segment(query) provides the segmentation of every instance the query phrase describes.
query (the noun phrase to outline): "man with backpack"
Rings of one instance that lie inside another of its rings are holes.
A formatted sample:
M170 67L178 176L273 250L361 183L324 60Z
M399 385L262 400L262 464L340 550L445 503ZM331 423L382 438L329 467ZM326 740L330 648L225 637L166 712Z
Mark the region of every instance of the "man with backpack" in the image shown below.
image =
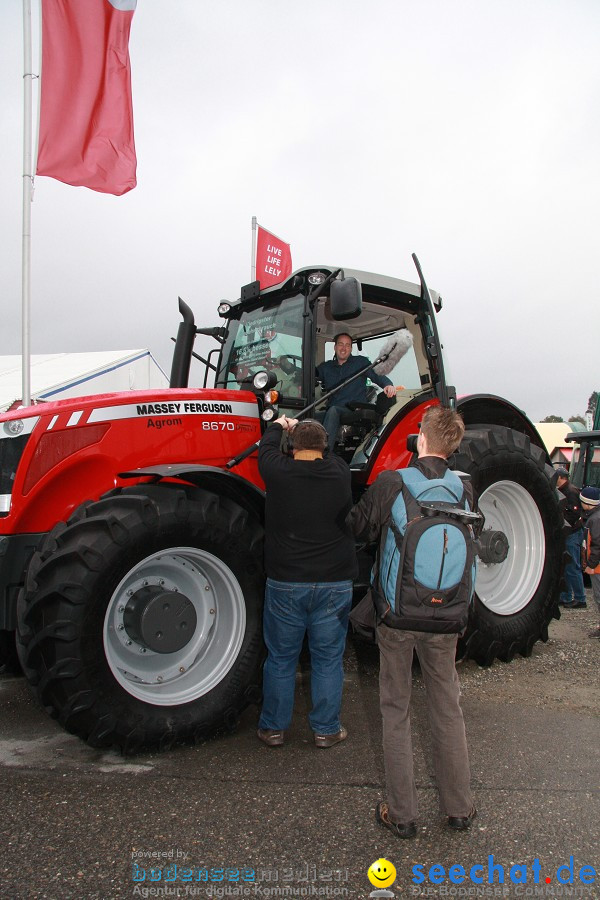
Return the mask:
M476 812L470 789L470 769L455 658L458 637L466 626L475 573L473 526L482 519L473 510L472 486L450 470L446 459L458 448L464 433L464 421L455 410L434 406L425 411L417 441L418 461L407 469L383 472L346 518L355 536L380 541L373 579L372 592L378 618L377 639L380 650L380 703L383 721L383 744L387 799L376 806L376 821L403 839L416 836L417 794L414 780L410 717L413 650L417 653L425 684L433 743L432 758L441 803L449 827L457 831L469 828Z

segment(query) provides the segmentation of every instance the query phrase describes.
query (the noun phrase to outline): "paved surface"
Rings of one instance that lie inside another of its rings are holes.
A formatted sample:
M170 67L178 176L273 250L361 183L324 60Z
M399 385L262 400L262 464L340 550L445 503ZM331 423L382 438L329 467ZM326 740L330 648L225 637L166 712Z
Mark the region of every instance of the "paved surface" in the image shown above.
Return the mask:
M114 898L144 896L224 896L294 896L368 897L373 888L366 877L369 865L382 856L396 866L397 878L390 888L396 896L566 896L557 879L557 868L573 860L575 896L600 898L600 877L585 888L578 874L585 864L600 872L599 833L600 817L600 641L586 637L596 618L594 609L568 612L551 627L549 643L536 645L532 657L481 669L471 662L459 666L478 814L470 833L450 833L440 817L429 759L424 691L419 673L415 673L413 726L420 808L419 832L415 841L401 841L374 824L375 803L382 798L383 771L377 689L377 655L374 648L348 642L343 719L351 735L346 743L326 751L314 749L306 720L306 679L299 673L296 717L284 748L267 749L255 738L256 709L247 710L237 733L199 746L127 758L94 750L64 732L38 707L23 679L0 675L0 839L0 898ZM504 883L489 885L489 857L504 870ZM461 865L467 874L461 887L447 879L451 865ZM434 863L445 867L445 882L434 886L428 872ZM413 883L415 865L420 865L425 879L419 887ZM476 886L468 874L476 864L475 877L483 877L483 885ZM536 886L533 865L539 860Z

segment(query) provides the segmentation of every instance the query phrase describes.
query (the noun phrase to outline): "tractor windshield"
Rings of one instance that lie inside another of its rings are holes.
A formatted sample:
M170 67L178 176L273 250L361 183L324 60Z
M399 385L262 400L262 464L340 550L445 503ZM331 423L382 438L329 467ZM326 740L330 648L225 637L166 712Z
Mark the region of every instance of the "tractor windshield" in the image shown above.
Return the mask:
M216 386L231 389L240 389L248 387L253 377L259 370L273 371L277 378L277 388L281 393L283 402L300 398L302 391L302 338L304 297L300 295L274 305L261 305L253 310L241 312L239 320L231 320L227 339L223 348L221 367L216 379Z

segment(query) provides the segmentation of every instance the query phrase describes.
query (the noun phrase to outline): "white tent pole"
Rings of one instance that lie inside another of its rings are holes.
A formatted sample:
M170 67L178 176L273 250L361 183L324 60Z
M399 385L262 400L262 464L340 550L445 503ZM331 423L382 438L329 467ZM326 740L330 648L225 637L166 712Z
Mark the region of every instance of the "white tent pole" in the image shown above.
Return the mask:
M32 152L32 45L31 0L23 0L24 58L24 131L23 154L23 200L22 229L22 404L27 407L31 402L30 365L30 261L31 239L31 207L33 191Z
M256 260L257 238L257 219L254 215L252 218L252 246L251 269L251 280L253 283L256 279Z

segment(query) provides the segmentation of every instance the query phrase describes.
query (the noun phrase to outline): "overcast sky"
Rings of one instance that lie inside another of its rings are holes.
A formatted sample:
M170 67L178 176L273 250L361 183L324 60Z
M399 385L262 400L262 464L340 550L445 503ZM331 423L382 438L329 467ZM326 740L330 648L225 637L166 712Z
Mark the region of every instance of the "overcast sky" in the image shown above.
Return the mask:
M506 396L536 421L548 414L584 414L590 392L600 389L599 342L600 86L600 3L596 0L339 0L217 0L138 0L130 41L139 186L120 199L37 177L32 224L32 353L148 347L167 370L178 323L177 295L193 307L198 325L217 325L216 306L222 298L235 299L250 276L251 216L291 244L294 268L321 262L417 280L410 254L418 254L429 286L441 292L445 305L438 319L451 377L460 394L483 391ZM4 0L0 8L1 354L21 353L22 73L22 3Z

